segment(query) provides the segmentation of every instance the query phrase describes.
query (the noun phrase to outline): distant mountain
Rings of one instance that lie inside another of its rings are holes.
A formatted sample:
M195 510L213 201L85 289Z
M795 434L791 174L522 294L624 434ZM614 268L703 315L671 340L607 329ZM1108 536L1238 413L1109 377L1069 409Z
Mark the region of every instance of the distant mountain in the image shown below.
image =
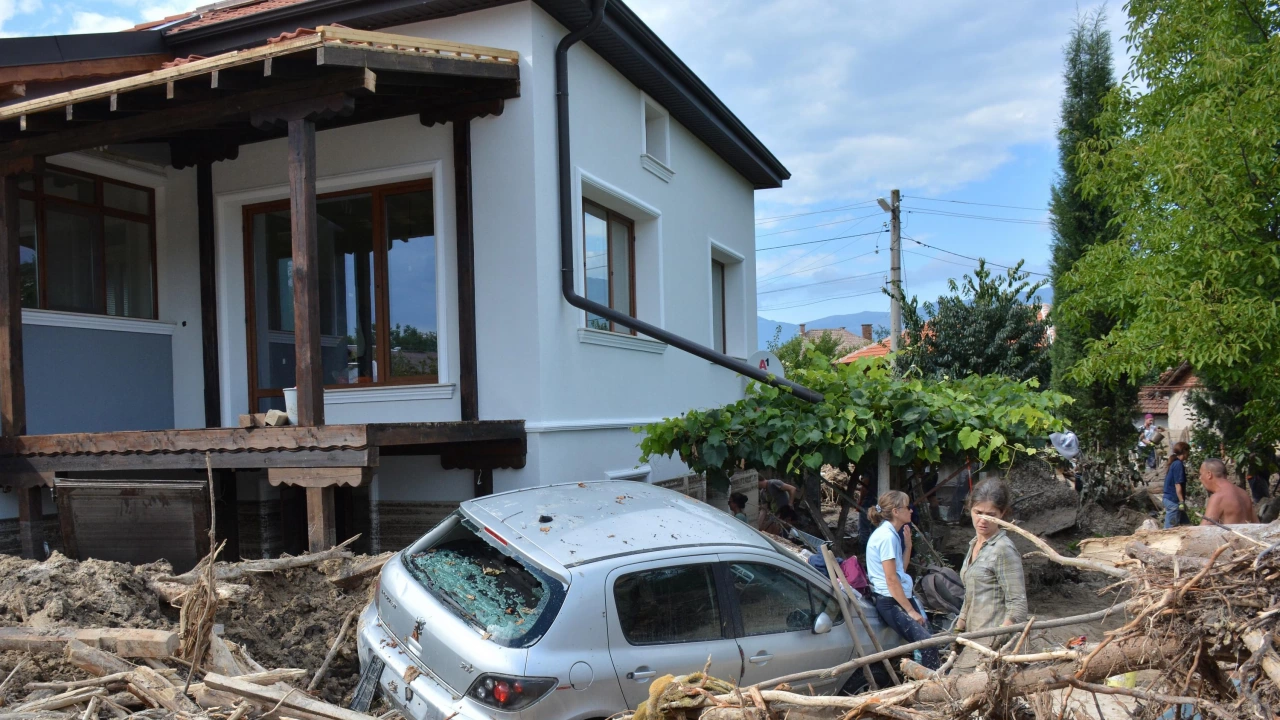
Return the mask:
M829 316L805 322L806 330L843 328L855 334L860 334L862 323L869 323L875 326L889 326L889 312L865 311L853 314ZM767 343L773 338L777 328L781 326L780 342L785 342L799 334L799 325L771 320L758 316L758 349L766 349Z

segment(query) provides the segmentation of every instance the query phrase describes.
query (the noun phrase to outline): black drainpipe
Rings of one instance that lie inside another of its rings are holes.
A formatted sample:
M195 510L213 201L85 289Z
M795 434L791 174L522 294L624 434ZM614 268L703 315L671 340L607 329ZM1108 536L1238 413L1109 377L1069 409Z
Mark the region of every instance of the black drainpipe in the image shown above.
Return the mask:
M749 364L627 315L577 294L574 285L572 192L567 61L567 53L570 47L596 30L602 24L607 0L595 0L591 20L586 26L565 36L559 43L556 53L556 66L559 210L560 214L561 272L562 295L570 305L624 326L758 381L789 389L798 397L811 402L821 402L824 395L793 382L768 374Z

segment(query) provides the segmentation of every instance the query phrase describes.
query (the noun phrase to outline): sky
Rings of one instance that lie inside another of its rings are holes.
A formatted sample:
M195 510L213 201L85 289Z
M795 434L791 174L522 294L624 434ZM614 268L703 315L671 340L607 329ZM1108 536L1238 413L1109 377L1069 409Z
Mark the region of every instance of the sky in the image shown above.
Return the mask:
M947 280L971 272L977 257L1006 266L1023 259L1029 272L1047 273L1051 238L1046 207L1058 167L1056 137L1062 89L1063 46L1077 17L1102 6L1088 0L1045 0L991 3L985 0L628 0L629 4L792 172L782 189L756 192L758 313L768 319L797 323L830 315L889 308L881 289L888 273L888 216L874 202L895 187L902 191L904 280L907 294L930 300L947 291ZM206 0L0 0L0 36L114 31L190 9ZM1117 4L1107 14L1119 73L1127 66L1123 10Z

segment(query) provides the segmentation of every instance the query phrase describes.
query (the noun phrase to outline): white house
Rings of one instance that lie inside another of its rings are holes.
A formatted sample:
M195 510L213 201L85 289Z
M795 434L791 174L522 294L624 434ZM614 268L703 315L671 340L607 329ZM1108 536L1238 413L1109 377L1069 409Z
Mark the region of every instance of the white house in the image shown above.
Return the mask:
M244 557L321 546L360 531L373 551L401 547L464 498L523 486L615 478L661 481L687 472L677 460L638 467L636 425L741 397L746 380L716 353L742 359L756 346L753 192L780 186L788 170L620 0L608 0L596 28L567 50L567 173L560 172L556 45L593 19L584 0L236 0L121 33L0 40L0 202L0 250L19 245L19 263L0 264L0 315L9 318L21 298L21 323L0 321L0 468L12 492L0 496L13 547L34 555L61 540L69 553L124 559L154 557L157 542L192 560L207 546L206 456L216 481L218 531ZM285 408L284 389L297 385L299 426L241 428L241 415ZM572 293L562 293L561 181L569 188ZM569 303L575 293L656 328L645 334ZM125 539L106 507L127 507L133 529ZM673 346L682 338L718 352L699 357Z

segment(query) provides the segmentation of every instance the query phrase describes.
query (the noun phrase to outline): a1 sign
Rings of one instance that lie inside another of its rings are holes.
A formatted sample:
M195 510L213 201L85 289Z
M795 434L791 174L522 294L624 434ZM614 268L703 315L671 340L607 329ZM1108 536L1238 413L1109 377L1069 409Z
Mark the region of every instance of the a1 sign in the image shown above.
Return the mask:
M785 372L782 364L776 355L768 351L757 351L748 358L747 363L753 366L764 372L771 374L779 378L785 379Z

